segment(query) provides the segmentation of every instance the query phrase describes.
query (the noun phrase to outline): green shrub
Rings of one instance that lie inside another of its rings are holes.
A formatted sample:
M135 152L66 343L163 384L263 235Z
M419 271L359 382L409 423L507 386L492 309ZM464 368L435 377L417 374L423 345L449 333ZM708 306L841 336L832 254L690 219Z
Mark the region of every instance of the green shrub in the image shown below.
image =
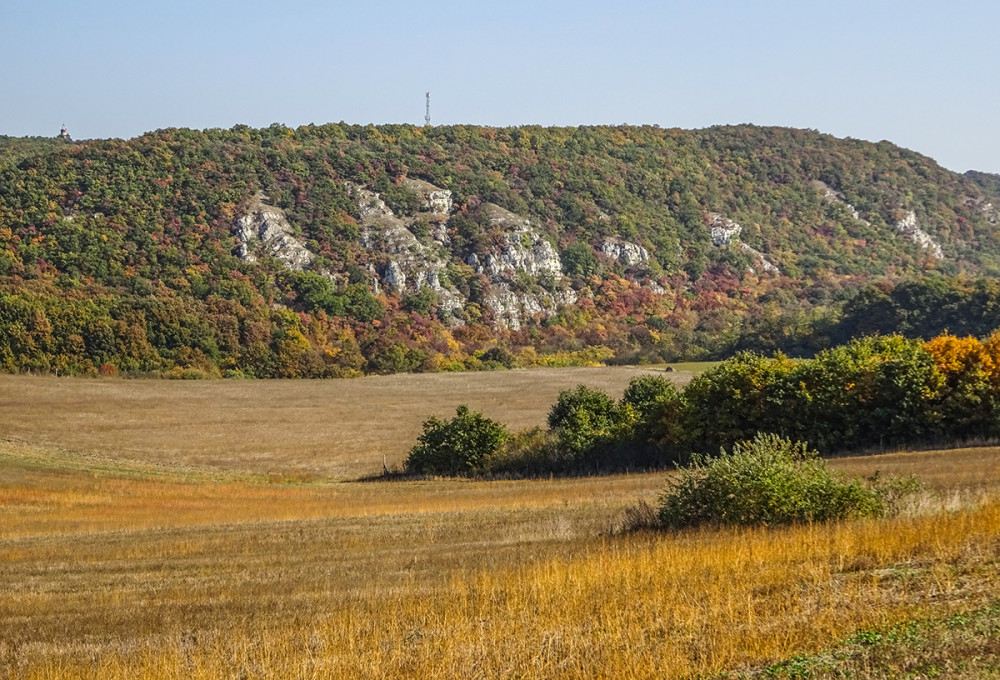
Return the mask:
M674 401L679 396L672 382L659 375L642 375L631 380L624 392L622 403L632 405L641 417L650 416L656 409L659 403L666 401Z
M486 417L480 412L470 411L466 405L459 405L455 417L446 421L433 416L423 423L423 432L418 438L418 442L411 450L405 463L406 471L419 474L467 474L474 471L483 459L498 449L510 436L503 425Z
M935 367L934 358L921 342L895 335L860 338L819 353L813 360L799 363L788 374L782 402L795 420L789 419L779 431L807 439L824 453L870 446L899 446L934 434L940 419L935 407L944 380Z
M578 385L575 389L561 391L548 416L548 423L551 429L557 433L560 447L570 458L580 458L606 443L615 433L615 427L619 416L618 407L612 398L603 392L583 385Z
M760 525L883 516L889 509L890 485L867 485L858 480L849 481L827 469L824 462L802 442L796 442L771 434L758 434L753 440L735 443L731 455L722 450L719 457L704 460L698 459L690 466L681 470L680 477L660 498L660 521L667 529L702 525Z
M401 301L401 306L405 311L419 314L425 317L429 317L437 304L437 296L433 289L426 285L421 288L419 292L414 294L404 295Z
M506 348L499 346L495 346L482 353L481 360L491 367L496 367L508 369L514 368L517 360L514 354Z
M706 452L752 437L758 430L784 432L789 409L785 392L788 375L795 365L781 354L771 359L748 351L740 353L696 377L684 389L684 397L688 406L686 428L692 450Z
M402 343L397 342L385 348L370 358L367 365L370 372L386 374L416 371L428 357L425 353L409 347Z
M568 245L562 252L560 258L566 273L571 276L588 276L596 274L600 271L600 265L592 249L587 243L576 242Z
M630 447L643 454L649 463L661 465L666 462L679 460L681 451L686 451L686 431L684 425L687 416L683 397L669 380L661 376L645 375L633 379L626 388L621 404L622 408L632 407L637 415L637 421L632 429Z
M495 450L479 461L476 472L494 476L516 476L547 475L561 470L565 463L564 457L559 448L556 436L551 432L539 427L534 427L514 434Z

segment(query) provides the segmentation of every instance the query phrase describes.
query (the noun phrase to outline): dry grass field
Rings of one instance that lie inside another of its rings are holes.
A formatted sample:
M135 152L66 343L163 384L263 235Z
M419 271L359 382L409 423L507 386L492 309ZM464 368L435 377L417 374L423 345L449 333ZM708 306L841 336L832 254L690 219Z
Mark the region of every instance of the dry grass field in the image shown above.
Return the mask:
M461 402L517 429L544 424L547 412L560 391L584 383L619 397L631 379L646 372L659 372L682 384L691 378L690 369L663 374L662 370L633 367L591 367L470 373L403 374L350 380L302 381L175 381L104 379L87 380L33 376L0 375L0 439L15 440L118 459L173 466L180 465L246 472L353 478L382 471L383 455L390 466L400 463L421 430L421 423L431 414L450 416ZM682 368L697 369L699 365L689 364Z
M0 678L705 678L726 670L742 674L799 654L815 654L863 630L885 630L905 620L938 620L992 605L1000 595L1000 448L981 448L846 458L831 463L850 473L916 473L928 482L928 492L898 519L788 528L618 535L612 531L627 505L654 500L670 478L669 473L528 481L355 482L332 479L371 469L309 456L328 455L302 431L309 454L297 452L296 429L321 420L325 411L309 400L342 389L373 390L358 380L345 383L263 383L259 389L278 390L282 405L240 409L248 388L234 383L162 383L2 378L6 414L16 400L29 416L5 419L0 447ZM170 435L171 413L187 413L195 428L212 425L229 407L269 441L271 456L241 456L242 437L227 446L185 428ZM451 409L454 398L428 391L422 408L382 405L421 418L429 411ZM540 412L522 412L520 424L539 423L552 399L537 397ZM485 409L458 380L452 392ZM148 430L130 419L154 421ZM607 389L623 388L628 375Z

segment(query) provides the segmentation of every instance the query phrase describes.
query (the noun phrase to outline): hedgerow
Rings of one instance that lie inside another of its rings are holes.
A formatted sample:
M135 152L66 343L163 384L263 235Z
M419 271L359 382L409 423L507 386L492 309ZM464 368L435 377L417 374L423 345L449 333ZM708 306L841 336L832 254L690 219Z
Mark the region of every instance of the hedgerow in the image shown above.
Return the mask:
M752 439L759 433L777 434L807 443L822 455L859 450L883 450L917 444L1000 438L1000 337L999 333L984 341L945 335L926 342L895 336L869 336L824 351L809 360L792 360L780 354L770 357L744 352L699 375L680 392L663 376L649 375L634 378L618 402L605 393L582 385L562 392L548 415L549 431L522 438L480 456L472 467L463 458L455 468L440 467L436 472L454 474L503 470L504 474L574 473L660 467L676 464Z

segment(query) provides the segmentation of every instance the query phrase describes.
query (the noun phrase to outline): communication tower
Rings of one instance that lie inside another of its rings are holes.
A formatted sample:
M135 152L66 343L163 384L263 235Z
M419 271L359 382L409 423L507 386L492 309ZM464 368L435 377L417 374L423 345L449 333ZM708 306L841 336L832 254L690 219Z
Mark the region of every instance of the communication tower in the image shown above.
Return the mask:
M426 94L425 119L425 126L431 126L430 105L430 94L429 90Z

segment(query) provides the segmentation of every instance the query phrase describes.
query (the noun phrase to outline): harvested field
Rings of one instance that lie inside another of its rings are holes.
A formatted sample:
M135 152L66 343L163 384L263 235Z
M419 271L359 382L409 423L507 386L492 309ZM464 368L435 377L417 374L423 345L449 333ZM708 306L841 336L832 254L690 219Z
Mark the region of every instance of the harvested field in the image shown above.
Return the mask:
M776 528L617 535L614 530L628 505L656 501L671 473L542 480L374 482L336 480L372 471L362 457L366 440L406 449L398 423L384 422L377 435L355 435L354 456L333 457L309 428L326 426L331 403L343 405L340 432L381 422L356 402L364 397L412 422L414 435L427 412L446 414L460 400L519 426L541 423L557 391L598 375L604 382L585 381L619 393L635 369L575 369L555 375L471 374L337 382L170 382L7 377L0 379L6 414L0 450L0 677L23 678L469 678L707 677L819 653L862 631L888 630L908 620L939 620L990 607L1000 591L1000 447L898 453L831 460L830 465L853 474L918 474L929 490L897 519ZM241 422L246 436L226 436L225 414ZM422 401L409 406L392 405L389 394Z
M547 412L560 391L583 383L619 397L632 377L650 372L660 373L684 385L693 373L634 367L591 367L470 373L405 374L349 380L305 381L176 381L66 378L0 375L0 412L17 415L0 421L0 438L89 453L118 460L268 474L290 474L352 479L381 471L384 457L390 466L401 463L429 414L450 415L461 402L517 429L544 424Z
M0 666L11 677L110 678L319 677L567 677L670 678L709 673L816 652L850 634L917 618L940 617L988 605L1000 586L1000 516L996 479L973 504L955 508L946 492L902 519L773 529L702 531L617 537L608 533L623 508L639 499L653 500L666 481L665 474L488 483L444 480L412 483L281 483L136 469L82 469L89 458L7 443L0 453L0 506L5 526L0 542ZM1000 451L937 452L965 480L964 468L988 461L995 467ZM850 459L856 469L872 473L879 459ZM894 464L907 467L903 453Z

